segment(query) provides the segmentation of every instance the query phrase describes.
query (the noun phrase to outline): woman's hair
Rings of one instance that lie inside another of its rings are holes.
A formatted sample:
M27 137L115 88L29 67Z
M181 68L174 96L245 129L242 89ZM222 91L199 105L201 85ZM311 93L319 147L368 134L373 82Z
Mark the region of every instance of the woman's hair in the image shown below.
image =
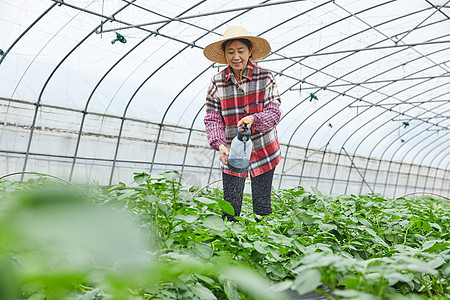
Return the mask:
M231 44L232 42L237 41L244 43L250 51L252 48L252 44L250 40L242 38L238 38L236 39L231 39L226 41L222 43L221 47L224 53L227 46Z

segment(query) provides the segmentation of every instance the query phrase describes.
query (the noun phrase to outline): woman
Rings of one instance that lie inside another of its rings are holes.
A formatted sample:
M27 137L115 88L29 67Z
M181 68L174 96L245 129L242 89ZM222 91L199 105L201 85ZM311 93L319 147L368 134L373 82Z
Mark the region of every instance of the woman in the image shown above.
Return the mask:
M241 211L244 186L248 172L238 173L232 171L227 167L227 163L231 141L236 135L245 118L249 120L248 126L251 130L251 138L253 145L249 168L251 180L253 211L257 216L265 216L271 214L271 189L274 170L281 159L281 153L275 126L280 120L280 97L272 73L253 64L267 56L271 50L269 43L265 39L249 35L246 29L240 26L232 26L226 30L222 39L207 46L204 50L205 57L214 62L229 66L213 77L206 98L206 115L204 120L208 141L211 147L219 151L223 182L224 200L228 201L234 208L235 216L239 216ZM237 221L234 217L223 212L223 218L232 221Z

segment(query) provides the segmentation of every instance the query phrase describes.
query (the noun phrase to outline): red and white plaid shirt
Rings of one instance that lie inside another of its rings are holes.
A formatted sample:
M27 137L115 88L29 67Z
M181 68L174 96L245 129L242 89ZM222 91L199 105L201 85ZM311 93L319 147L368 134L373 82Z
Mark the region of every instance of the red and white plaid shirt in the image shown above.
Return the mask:
M279 122L281 114L279 107L280 103L280 96L275 81L271 72L249 62L242 75L242 81L238 84L230 66L214 76L209 87L206 99L206 115L204 120L208 141L212 148L218 150L219 145L224 144L229 150L232 140L238 133L237 122L247 115L254 115L254 122L251 128L251 139L253 143L253 149L250 161L250 171L253 178L274 168L281 161L281 153L275 125ZM226 166L221 163L222 172L241 177L247 177L249 172L237 173L232 171Z

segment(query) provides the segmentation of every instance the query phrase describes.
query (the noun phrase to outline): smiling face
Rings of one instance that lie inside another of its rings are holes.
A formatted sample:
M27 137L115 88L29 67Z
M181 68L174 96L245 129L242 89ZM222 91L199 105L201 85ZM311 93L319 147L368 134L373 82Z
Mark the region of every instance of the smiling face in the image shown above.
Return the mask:
M242 70L242 71L246 68L247 64L252 52L246 44L237 40L232 41L232 42L225 46L224 52L227 63L231 66L235 75L239 74L239 71Z

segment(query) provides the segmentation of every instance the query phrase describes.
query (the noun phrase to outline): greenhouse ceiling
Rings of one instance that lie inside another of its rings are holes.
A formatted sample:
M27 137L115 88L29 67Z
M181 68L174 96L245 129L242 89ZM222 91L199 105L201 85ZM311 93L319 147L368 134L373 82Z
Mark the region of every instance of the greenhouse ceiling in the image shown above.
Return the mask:
M75 113L71 116L60 114L63 122L79 135L69 150L58 155L75 158L79 155L80 136L87 133L86 116L115 117L121 122L109 129L118 146L125 134L123 123L127 120L137 120L162 127L171 126L202 131L206 90L213 75L226 66L210 63L203 55L204 46L221 38L228 25L243 25L253 35L264 37L271 43L272 53L256 64L273 71L281 96L283 116L278 126L279 139L285 146L283 156L288 157L294 146L306 149L323 150L427 166L448 170L450 163L450 0L318 1L238 1L206 0L200 1L82 0L0 0L0 82L1 126L5 128L10 124L28 129L24 134L8 135L0 132L0 152L24 155L15 168L26 170L28 155L46 151L37 149L33 132L46 126L42 121L46 109L61 109ZM149 161L155 162L155 155L149 154ZM29 108L17 111L13 107ZM111 159L116 160L117 150Z

